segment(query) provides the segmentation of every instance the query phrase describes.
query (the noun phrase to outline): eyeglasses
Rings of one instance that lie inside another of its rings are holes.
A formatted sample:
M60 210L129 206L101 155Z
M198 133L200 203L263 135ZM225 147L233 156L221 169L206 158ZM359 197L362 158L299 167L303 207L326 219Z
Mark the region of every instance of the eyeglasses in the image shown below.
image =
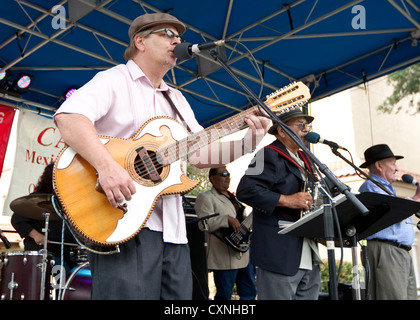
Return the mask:
M222 177L230 177L230 173L226 172L221 172L223 173L218 173L216 174Z
M172 40L175 38L176 38L181 42L185 41L183 39L183 38L169 29L167 28L163 28L161 29L155 30L150 33L151 34L160 32L164 31L165 33L166 38Z
M292 124L298 127L301 131L305 130L306 127L309 131L310 130L312 129L312 125L311 124L303 123L294 123L296 124Z

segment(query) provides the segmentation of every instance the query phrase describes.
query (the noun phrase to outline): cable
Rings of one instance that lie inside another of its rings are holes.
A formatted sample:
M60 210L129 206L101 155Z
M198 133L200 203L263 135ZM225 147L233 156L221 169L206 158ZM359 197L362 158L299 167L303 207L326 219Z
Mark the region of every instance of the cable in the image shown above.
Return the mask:
M336 280L337 285L338 285L340 276L341 274L342 267L344 255L344 247L343 242L340 225L338 217L337 211L334 205L331 200L331 203L332 209L334 222L336 225L336 227L338 235L340 246L340 252L341 254L339 266L337 271Z
M258 64L255 58L252 53L247 47L247 46L240 42L240 41L233 39L229 39L230 42L233 42L242 46L247 52L249 56L249 60L256 71L260 79L260 90L257 98L261 98L262 93L264 85L264 80L261 71L258 66ZM267 116L262 112L261 107L258 103L256 105L261 116L263 116L271 120L273 120L271 117ZM247 97L248 101L252 106L252 103L248 96Z
M258 64L255 58L250 50L244 44L239 41L234 39L230 39L230 42L233 42L242 46L247 52L250 58L249 60L253 66L257 73L260 79L261 83L260 87L260 91L258 95L259 98L261 98L264 82L263 77L261 71L258 66Z

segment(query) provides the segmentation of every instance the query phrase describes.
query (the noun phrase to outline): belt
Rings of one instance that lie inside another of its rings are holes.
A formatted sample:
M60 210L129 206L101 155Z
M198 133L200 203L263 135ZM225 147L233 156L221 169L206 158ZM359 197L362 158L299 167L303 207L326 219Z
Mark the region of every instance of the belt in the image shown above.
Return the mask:
M407 246L399 243L395 241L383 239L374 238L376 239L370 239L370 241L377 241L386 243L399 248L403 249L407 251L409 251L411 250L411 246Z

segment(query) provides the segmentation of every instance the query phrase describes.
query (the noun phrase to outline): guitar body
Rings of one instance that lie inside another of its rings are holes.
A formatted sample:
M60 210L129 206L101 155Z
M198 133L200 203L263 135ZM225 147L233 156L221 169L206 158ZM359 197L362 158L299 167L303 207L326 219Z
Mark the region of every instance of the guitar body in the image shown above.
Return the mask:
M250 230L246 228L241 228L240 232L235 232L234 233L233 228L229 227L230 228L225 228L220 230L223 236L225 241L234 249L239 252L245 253L244 252L248 251L250 244L250 239L252 234L251 230Z
M253 213L250 213L241 223L240 228L238 232L235 232L232 227L224 228L220 229L221 232L226 243L231 246L235 250L243 253L248 251L250 245L250 241L252 233L251 229L252 225ZM244 207L241 208L244 210Z
M127 241L136 235L145 225L158 199L165 195L186 193L195 188L199 181L190 179L185 175L182 166L182 160L178 160L167 165L161 165L153 160L157 149L189 136L184 127L178 122L168 117L157 117L147 121L131 139L123 139L107 137L100 137L103 143L114 158L130 175L136 187L136 192L133 196L132 200L127 202L124 208L113 208L105 195L97 185L97 177L95 169L75 151L68 147L64 148L58 156L53 173L54 188L65 216L77 233L90 242L103 246L114 246ZM142 146L149 153L160 179L152 179L141 162L139 156L139 150Z

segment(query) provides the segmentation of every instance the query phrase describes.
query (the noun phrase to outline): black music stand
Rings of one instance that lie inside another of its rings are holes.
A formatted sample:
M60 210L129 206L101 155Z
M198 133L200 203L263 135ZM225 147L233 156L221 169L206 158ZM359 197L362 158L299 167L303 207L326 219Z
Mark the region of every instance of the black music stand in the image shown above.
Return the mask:
M357 241L365 238L396 223L401 221L420 211L420 202L370 192L366 192L355 195L368 209L369 213L365 215L360 214L352 203L343 197L336 201L335 207L343 240L347 239L355 246ZM306 215L294 223L287 225L278 234L288 234L298 236L323 240L325 239L324 220L324 209L323 206ZM335 223L334 228L334 242L339 240L336 236L338 233L337 226ZM360 292L355 292L356 298L360 298Z

